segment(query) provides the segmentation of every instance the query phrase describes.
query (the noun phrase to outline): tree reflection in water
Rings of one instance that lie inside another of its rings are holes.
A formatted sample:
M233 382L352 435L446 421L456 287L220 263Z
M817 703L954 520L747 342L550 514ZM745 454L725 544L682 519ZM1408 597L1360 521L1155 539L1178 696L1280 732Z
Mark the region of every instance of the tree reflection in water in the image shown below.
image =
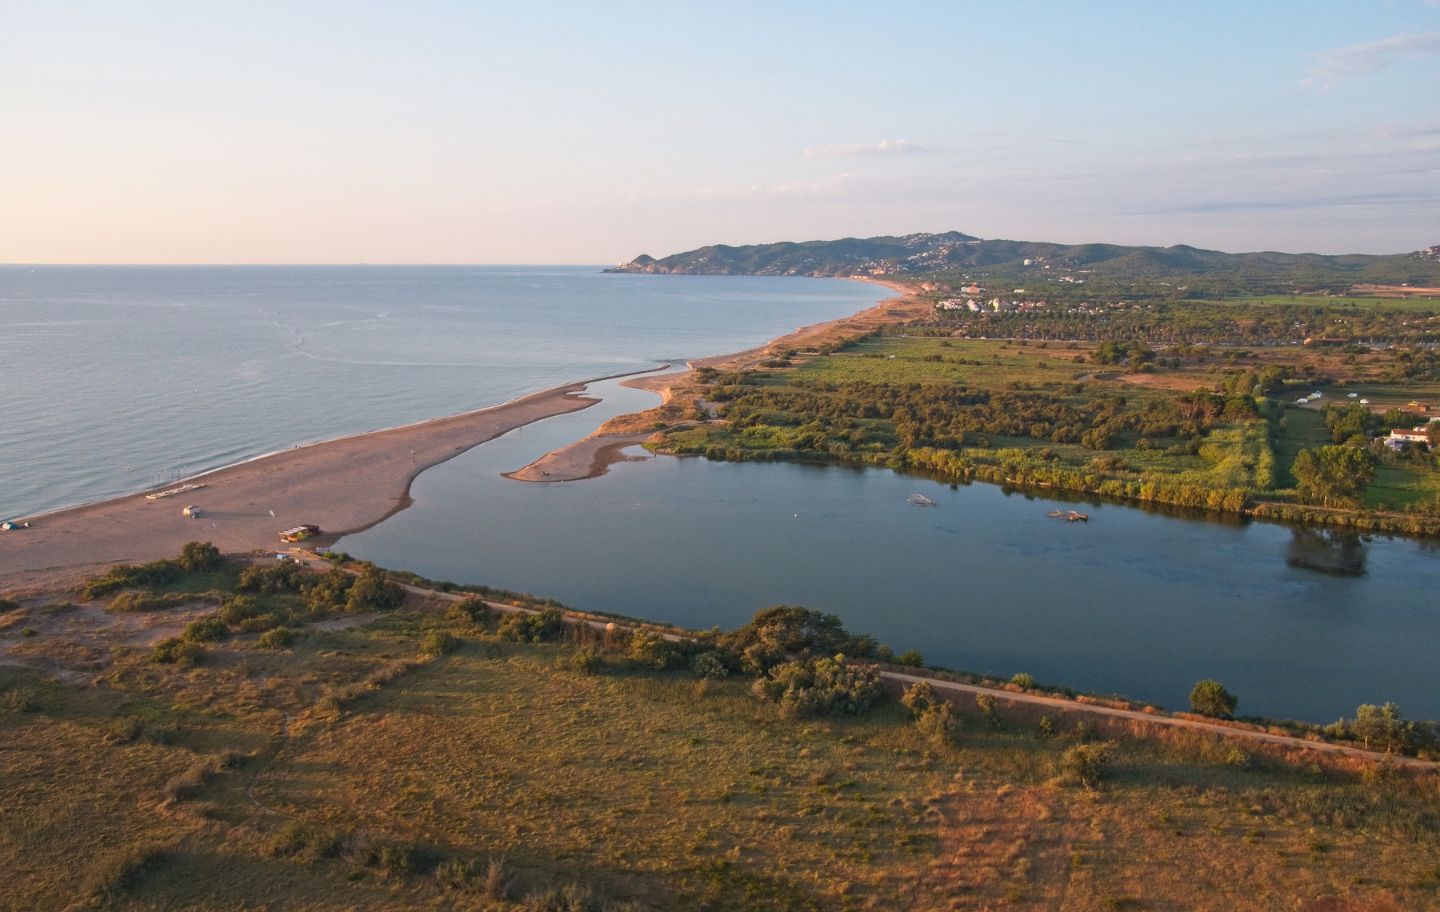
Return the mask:
M1359 533L1344 531L1295 528L1288 548L1287 563L1293 567L1321 572L1334 576L1363 576L1366 571L1367 546Z

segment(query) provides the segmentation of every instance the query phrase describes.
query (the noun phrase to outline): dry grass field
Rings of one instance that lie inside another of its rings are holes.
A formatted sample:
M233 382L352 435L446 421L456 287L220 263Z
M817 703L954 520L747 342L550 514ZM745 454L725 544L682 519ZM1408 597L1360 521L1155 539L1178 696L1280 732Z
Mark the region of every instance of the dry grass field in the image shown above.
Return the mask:
M156 663L154 637L215 613L185 592L234 580L222 572L167 585L175 604L145 613L147 638L125 634L135 622L97 600L66 610L25 603L7 614L0 671L0 776L7 800L0 818L0 906L9 909L511 909L935 909L1374 910L1440 908L1440 784L1385 771L1299 768L1200 738L1122 738L1099 786L1078 786L1066 772L1066 755L1095 732L1046 730L1036 717L968 712L950 738L924 732L894 700L856 717L794 718L752 697L746 677L699 681L688 671L638 667L631 657L572 642L520 643L413 598L397 611L290 624L298 634L288 647L261 646L262 633L239 630L206 642L195 665Z

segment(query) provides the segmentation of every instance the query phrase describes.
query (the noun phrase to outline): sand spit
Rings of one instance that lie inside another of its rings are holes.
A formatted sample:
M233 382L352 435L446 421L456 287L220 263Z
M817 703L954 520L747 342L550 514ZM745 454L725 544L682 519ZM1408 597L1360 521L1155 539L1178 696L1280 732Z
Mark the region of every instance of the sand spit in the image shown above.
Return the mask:
M614 418L586 438L548 453L525 467L505 474L514 480L543 483L580 480L604 475L614 463L646 458L629 455L624 451L648 440L659 428L684 426L698 412L708 411L704 403L686 391L695 369L705 367L728 371L756 368L786 349L800 352L874 331L882 326L923 317L931 313L930 305L918 297L916 288L898 283L860 278L890 288L900 294L854 315L803 327L759 347L733 354L715 356L689 362L686 370L631 378L621 382L626 386L653 391L661 395L661 403L654 409Z
M189 540L211 540L224 552L282 548L277 532L304 523L317 524L326 534L318 543L368 528L410 505L409 485L420 472L516 428L547 417L586 408L599 400L582 395L586 383L576 383L536 393L496 406L398 428L356 435L283 451L189 479L206 487L178 496L149 501L144 492L30 518L32 528L0 533L0 592L45 591L76 584L107 563L145 561L174 555ZM199 519L187 519L181 512L192 503L200 508Z

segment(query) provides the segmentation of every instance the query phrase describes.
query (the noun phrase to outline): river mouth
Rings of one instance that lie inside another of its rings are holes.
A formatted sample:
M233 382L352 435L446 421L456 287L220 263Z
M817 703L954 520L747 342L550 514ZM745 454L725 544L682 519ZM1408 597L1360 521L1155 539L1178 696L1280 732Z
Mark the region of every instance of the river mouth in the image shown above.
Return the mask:
M962 485L878 469L779 463L725 463L664 457L615 464L602 478L545 485L509 481L500 475L583 436L609 416L653 406L655 395L608 381L589 386L604 401L590 410L536 422L424 473L414 482L412 508L337 546L355 556L434 578L532 592L586 608L700 628L737 626L765 605L798 604L838 614L852 630L871 634L897 650L920 649L928 663L1006 677L1023 671L1043 682L1123 695L1180 710L1194 681L1215 677L1241 697L1240 713L1323 722L1353 713L1358 703L1396 700L1407 717L1440 717L1440 702L1430 673L1432 644L1440 641L1440 614L1419 594L1440 588L1440 561L1432 544L1397 538L1349 536L1257 522L1229 522L1086 500L1087 523L1058 521L1048 513L1075 509L1075 502L981 484ZM906 501L916 492L936 503L922 508Z

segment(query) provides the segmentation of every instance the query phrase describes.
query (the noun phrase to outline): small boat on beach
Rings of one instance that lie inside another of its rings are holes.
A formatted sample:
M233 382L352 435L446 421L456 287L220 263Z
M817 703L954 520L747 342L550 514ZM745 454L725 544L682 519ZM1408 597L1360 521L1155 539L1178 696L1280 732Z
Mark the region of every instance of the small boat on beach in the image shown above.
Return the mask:
M922 494L914 493L907 498L907 502L913 505L925 507L933 507L937 506L935 502Z

